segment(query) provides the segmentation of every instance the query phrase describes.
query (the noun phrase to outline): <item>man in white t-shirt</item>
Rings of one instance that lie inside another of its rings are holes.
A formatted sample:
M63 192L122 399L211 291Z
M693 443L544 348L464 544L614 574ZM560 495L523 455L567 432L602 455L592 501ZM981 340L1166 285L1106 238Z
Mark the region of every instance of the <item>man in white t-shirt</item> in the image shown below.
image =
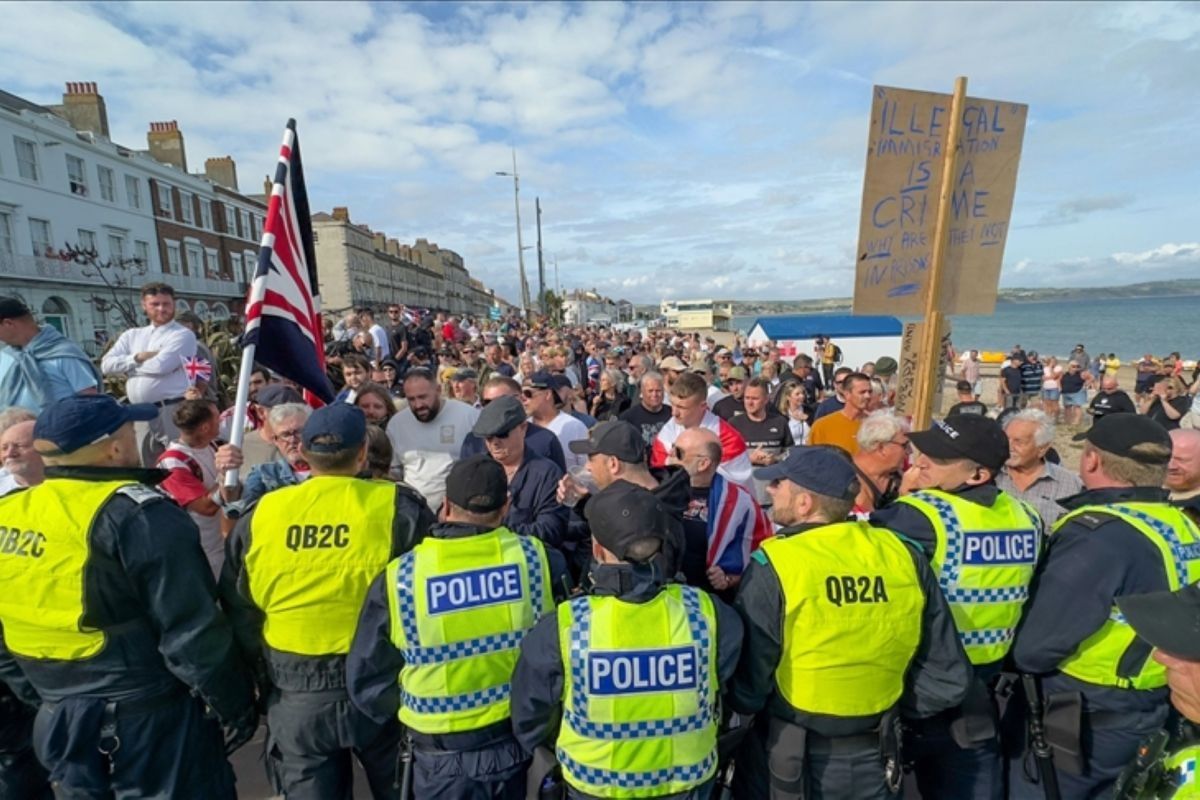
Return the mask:
M158 486L174 499L179 506L187 510L200 532L200 543L216 579L219 575L224 559L224 538L221 533L220 518L221 506L216 495L220 480L215 461L216 448L215 444L220 424L219 414L216 405L207 399L184 400L176 406L173 413L173 421L180 434L158 458L157 466L168 471L168 477Z
M373 311L368 308L359 309L358 316L363 329L369 333L373 341L373 351L371 359L377 367L382 361L390 356L391 352L390 339L386 330L375 321Z
M403 480L422 494L431 509L440 510L445 492L445 482L451 468L460 455L464 439L473 427L480 413L478 409L454 399L443 399L436 379L428 369L418 367L408 370L403 385L407 408L395 414L388 423L386 431L394 451L393 466L403 467Z
M559 397L554 389L555 377L546 371L537 371L525 381L522 392L522 402L526 412L532 422L553 432L559 440L562 447L568 472L586 466L587 456L572 452L569 447L570 442L586 439L588 435L587 427L576 418L561 411Z

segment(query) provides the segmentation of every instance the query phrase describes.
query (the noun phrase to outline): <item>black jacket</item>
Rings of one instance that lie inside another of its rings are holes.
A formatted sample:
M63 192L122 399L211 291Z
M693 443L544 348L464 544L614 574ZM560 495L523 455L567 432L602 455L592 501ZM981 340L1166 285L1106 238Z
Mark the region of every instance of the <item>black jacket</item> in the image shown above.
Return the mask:
M1149 539L1119 518L1098 511L1085 513L1064 523L1048 540L1048 549L1039 566L1011 654L1020 671L1046 675L1045 691L1082 691L1090 708L1118 711L1142 711L1165 705L1167 688L1145 691L1110 688L1082 682L1057 672L1059 665L1105 623L1118 596L1170 590L1160 551ZM1066 509L1123 502L1166 502L1166 493L1156 488L1112 488L1086 491L1059 501ZM1151 648L1139 640L1128 654L1134 673L1150 654Z
M283 652L269 647L262 637L265 615L252 599L249 588L249 576L245 569L245 557L250 548L251 530L257 507L240 519L226 542L226 558L220 579L220 597L232 623L239 646L246 660L253 665L257 679L261 682L269 676L270 683L281 689L296 691L319 691L345 688L345 656L307 656ZM396 557L411 549L428 533L435 520L421 495L406 485L397 484L393 522L391 557Z
M193 520L167 496L150 487L165 478L165 471L90 467L47 468L47 482L60 478L95 481L131 480L140 483L117 492L101 507L89 532L90 555L84 569L83 625L108 632L108 641L100 654L82 661L31 660L12 655L4 644L0 628L0 675L22 699L56 702L70 697L89 696L119 701L165 694L183 685L196 692L224 721L238 718L253 702L253 685L237 653L231 628L217 606L215 585Z
M730 706L740 713L753 714L766 707L771 715L804 727L826 737L850 736L877 729L882 715L839 717L800 711L775 692L775 674L782 656L784 636L804 636L801 628L787 628L784 623L785 607L783 592L775 566L761 554L756 553L744 575L735 604L743 619L746 635L741 661L730 687ZM920 643L905 673L905 690L900 700L900 708L906 717L925 718L954 707L963 702L972 678L972 669L960 642L953 618L928 561L914 546L910 552L926 601L924 608ZM782 529L777 536L803 536L804 532L821 526L807 524Z

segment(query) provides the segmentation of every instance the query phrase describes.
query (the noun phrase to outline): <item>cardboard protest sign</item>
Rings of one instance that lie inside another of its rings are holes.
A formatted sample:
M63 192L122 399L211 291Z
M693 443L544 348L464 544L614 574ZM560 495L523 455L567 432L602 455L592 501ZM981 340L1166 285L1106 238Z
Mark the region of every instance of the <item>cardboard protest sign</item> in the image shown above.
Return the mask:
M915 315L924 313L923 299L927 289L950 118L951 95L878 86L874 90L859 235L853 311L857 314ZM961 131L949 202L947 249L943 265L940 311L947 314L988 314L993 313L1028 109L1026 105L966 97L961 118Z
M895 407L900 414L911 416L916 413L919 362L921 357L921 336L924 322L909 322L904 325L902 333L901 351L896 378L897 382L895 398ZM931 406L934 411L940 408L946 377L951 367L949 346L951 334L949 321L943 317L941 326L939 362L936 371L937 376Z

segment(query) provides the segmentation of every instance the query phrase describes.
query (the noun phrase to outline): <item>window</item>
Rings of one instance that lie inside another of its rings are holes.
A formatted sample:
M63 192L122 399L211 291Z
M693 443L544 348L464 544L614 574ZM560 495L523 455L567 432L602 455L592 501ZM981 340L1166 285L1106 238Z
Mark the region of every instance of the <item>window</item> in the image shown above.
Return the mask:
M212 208L211 201L204 199L199 199L200 219L200 223L203 228L207 230L213 230Z
M53 242L51 231L50 222L46 220L30 218L29 223L34 256L41 256L54 255Z
M166 244L167 256L167 263L164 269L164 274L182 274L180 247L178 243L169 242Z
M71 311L70 306L61 297L51 296L42 304L42 320L63 335L70 338L69 322Z
M70 191L74 194L81 196L87 196L88 192L87 181L84 162L81 158L68 154L66 157L66 162Z
M186 267L189 275L195 275L199 276L204 274L203 261L203 251L199 245L189 243L185 245L186 261Z
M239 210L240 236L244 239L251 239L249 220L249 214L244 210Z
M249 273L250 278L252 278L257 266L257 258L254 252L249 251L245 251L243 255L243 261L245 265L246 272Z
M193 194L181 191L180 194L180 219L184 222L190 224L194 224Z
M212 249L205 249L205 274L209 277L215 278L220 277L220 266L217 251Z
M174 215L173 210L171 186L165 184L159 183L157 187L158 189L159 209L161 214L169 217Z
M235 280L242 282L245 282L245 278L243 274L243 261L241 255L233 252L230 256L232 274Z
M21 178L32 181L40 181L36 146L34 142L14 136L14 141L17 157L18 173Z
M96 241L94 232L83 229L79 229L77 246L84 251L89 252L95 252L96 248Z
M98 179L98 183L102 200L109 202L116 202L114 176L112 170L103 166L97 166Z
M147 242L143 241L134 241L134 255L141 267L148 268L150 264L149 246Z
M237 228L233 206L224 203L224 232L233 235L237 236Z
M137 177L130 175L125 175L125 186L128 204L130 208L140 209L142 207L140 195L140 182Z
M0 211L0 254L7 254L11 255L15 253L12 224L12 214L6 211Z
M255 241L261 241L261 218L256 215L251 215L251 238Z
M112 261L119 264L125 260L125 237L120 234L110 233L108 236L108 242L110 257Z

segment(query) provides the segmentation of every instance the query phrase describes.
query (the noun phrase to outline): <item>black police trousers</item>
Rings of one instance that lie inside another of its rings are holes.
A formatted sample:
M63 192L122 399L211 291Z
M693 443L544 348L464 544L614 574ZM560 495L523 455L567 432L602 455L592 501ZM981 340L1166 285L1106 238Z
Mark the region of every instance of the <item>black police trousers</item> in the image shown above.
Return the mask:
M31 741L33 723L36 713L35 709L23 703L10 693L6 685L0 682L0 800L41 800L52 797L46 772L35 756Z
M372 795L376 799L399 800L398 764L401 729L397 719L381 726L373 722L352 705L344 689L308 692L275 690L271 695L267 712L269 769L275 769L282 793L290 800L349 800L352 796L353 777L352 758L357 758L365 773Z
M44 704L39 710L34 724L33 743L38 758L47 769L59 800L145 800L152 797L174 800L234 800L236 795L234 774L225 756L222 730L217 720L205 716L202 702L181 690L160 698L145 698L114 704L98 698L69 698L57 703Z
M454 798L458 800L523 800L526 792L526 772L530 758L512 737L504 741L473 750L455 752L429 749L414 744L413 795L417 798Z

